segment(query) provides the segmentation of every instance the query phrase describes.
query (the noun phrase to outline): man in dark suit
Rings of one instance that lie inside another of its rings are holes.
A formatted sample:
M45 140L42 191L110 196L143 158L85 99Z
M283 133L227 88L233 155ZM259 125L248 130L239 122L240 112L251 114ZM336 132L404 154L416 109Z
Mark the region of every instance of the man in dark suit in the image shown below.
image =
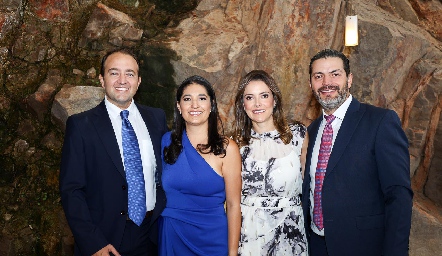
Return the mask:
M156 220L165 206L165 196L160 184L161 170L161 137L168 130L163 110L153 108L137 104L132 100L141 82L138 58L128 49L117 49L106 54L102 60L99 80L105 91L105 99L96 107L88 111L73 115L67 120L60 172L60 189L63 208L75 240L75 255L157 255L156 241L158 234ZM139 179L126 180L126 172L133 161L125 161L127 156L124 146L124 123L120 114L124 109L129 111L128 119L136 135L132 141L138 141L136 149L139 161ZM128 203L129 191L138 184L144 196L141 205L138 221L133 220Z
M310 253L313 256L323 255L342 256L408 255L408 245L411 222L412 200L413 194L410 184L410 164L407 139L401 127L400 120L394 111L361 103L351 96L349 90L352 84L349 61L341 52L327 49L316 54L311 60L309 69L310 77L310 86L316 98L323 108L323 114L308 127L310 139L307 153L306 172L304 179L302 204L305 218L305 225L308 236Z

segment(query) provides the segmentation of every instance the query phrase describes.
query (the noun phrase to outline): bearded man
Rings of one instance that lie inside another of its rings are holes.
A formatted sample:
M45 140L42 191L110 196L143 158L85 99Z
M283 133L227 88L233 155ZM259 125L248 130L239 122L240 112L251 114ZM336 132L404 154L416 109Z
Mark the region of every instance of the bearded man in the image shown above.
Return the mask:
M309 66L310 86L314 95L322 107L322 115L307 128L310 138L307 154L306 172L303 184L302 203L311 256L326 255L352 256L399 255L408 255L408 247L411 222L412 200L413 194L410 183L410 160L408 148L408 141L397 114L393 111L361 103L350 94L353 76L351 72L348 58L340 52L328 49L319 52L312 58Z

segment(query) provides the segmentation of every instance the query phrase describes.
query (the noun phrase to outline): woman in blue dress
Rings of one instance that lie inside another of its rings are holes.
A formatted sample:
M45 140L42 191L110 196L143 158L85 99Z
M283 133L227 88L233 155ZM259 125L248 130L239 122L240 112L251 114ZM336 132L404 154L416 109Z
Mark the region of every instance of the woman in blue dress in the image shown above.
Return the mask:
M199 76L192 76L182 82L177 91L173 127L172 131L164 135L162 139L162 157L163 161L162 184L166 193L167 203L160 221L159 255L177 255L181 256L192 255L205 255L216 256L237 255L241 223L240 201L241 187L241 161L238 146L234 141L223 135L213 88L207 80Z

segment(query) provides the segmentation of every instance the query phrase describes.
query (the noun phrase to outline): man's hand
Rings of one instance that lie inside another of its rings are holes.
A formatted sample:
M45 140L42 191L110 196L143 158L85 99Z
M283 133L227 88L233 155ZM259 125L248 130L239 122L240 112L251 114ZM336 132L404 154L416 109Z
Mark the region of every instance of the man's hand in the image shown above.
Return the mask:
M109 244L103 248L92 255L93 256L110 256L110 251L113 255L117 256L121 256L120 255L114 247L110 244Z

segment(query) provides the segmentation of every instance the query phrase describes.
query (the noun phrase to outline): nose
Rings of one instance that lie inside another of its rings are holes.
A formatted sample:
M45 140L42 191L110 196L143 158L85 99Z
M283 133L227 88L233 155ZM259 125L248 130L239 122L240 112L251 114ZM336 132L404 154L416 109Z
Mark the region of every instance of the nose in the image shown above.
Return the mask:
M119 83L122 85L126 84L127 81L125 76L123 75L122 74L119 78Z
M261 105L260 100L258 99L255 100L255 105L256 107L260 107Z
M198 101L196 100L192 100L191 103L191 107L194 108L198 108Z
M324 75L322 79L322 83L323 85L327 85L329 82L328 81L332 79L327 75Z

